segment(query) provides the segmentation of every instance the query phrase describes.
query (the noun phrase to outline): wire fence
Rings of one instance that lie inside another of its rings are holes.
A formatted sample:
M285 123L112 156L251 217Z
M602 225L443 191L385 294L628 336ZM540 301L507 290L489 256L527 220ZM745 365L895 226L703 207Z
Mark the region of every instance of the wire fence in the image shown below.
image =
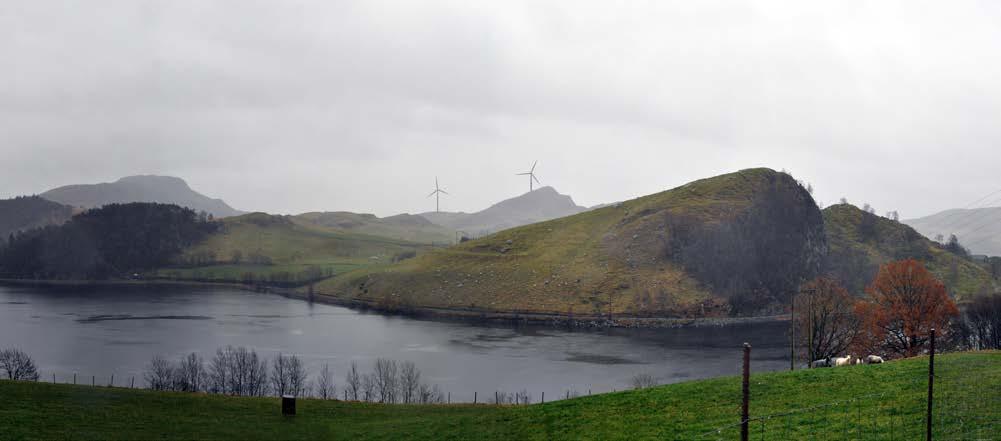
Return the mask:
M862 378L871 392L811 405L791 404L778 411L771 407L756 415L753 400L749 400L750 413L743 419L740 405L730 405L724 415L732 415L731 422L699 434L695 439L704 440L790 440L799 439L890 440L1001 440L1001 391L998 387L997 359L989 357L935 357L931 352L926 366L902 371L892 382L880 377ZM818 386L818 397L825 397L824 389ZM750 396L754 395L754 383L750 388ZM983 381L992 375L992 381Z

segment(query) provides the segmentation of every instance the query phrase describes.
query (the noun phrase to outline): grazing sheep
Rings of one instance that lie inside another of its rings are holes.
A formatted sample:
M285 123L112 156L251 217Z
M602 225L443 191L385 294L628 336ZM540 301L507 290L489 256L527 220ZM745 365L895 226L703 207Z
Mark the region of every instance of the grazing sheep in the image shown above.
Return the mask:
M837 357L832 359L833 363L833 366L839 367L840 366L846 366L851 365L852 360L853 356L849 355L845 357Z
M880 364L884 362L883 358L879 356L874 355L870 355L866 357L865 362L868 364Z
M816 360L811 363L811 366L815 368L818 367L830 367L831 365L831 361L828 357L828 359L822 359Z

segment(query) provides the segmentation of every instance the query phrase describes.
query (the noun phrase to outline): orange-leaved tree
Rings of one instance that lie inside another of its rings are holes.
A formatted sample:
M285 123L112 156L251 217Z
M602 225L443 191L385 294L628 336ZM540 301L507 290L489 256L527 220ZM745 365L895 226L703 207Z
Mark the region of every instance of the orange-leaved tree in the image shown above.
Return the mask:
M950 320L958 316L958 309L948 294L944 285L937 279L918 261L910 259L884 264L880 269L875 279L867 289L867 298L856 305L856 313L862 321L863 338L859 341L868 341L873 345L872 349L881 349L884 354L903 356L913 356L918 354L928 342L930 330L934 328L941 334L947 330Z

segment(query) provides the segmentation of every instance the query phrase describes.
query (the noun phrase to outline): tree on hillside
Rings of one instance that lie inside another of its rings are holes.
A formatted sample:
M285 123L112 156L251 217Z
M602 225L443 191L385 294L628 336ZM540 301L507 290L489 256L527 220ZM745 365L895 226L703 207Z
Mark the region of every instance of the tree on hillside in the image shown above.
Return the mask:
M866 344L859 346L865 349L881 349L883 353L901 356L915 356L923 350L928 340L930 330L934 328L941 333L945 333L952 319L958 316L958 310L942 282L937 279L918 261L910 259L888 263L881 267L876 278L867 289L867 298L856 305L856 313L862 321L862 341Z
M859 321L854 312L855 300L839 282L831 278L819 277L803 285L800 294L794 299L796 315L794 324L799 346L805 348L805 355L809 361L844 355L854 341L859 329Z
M969 252L960 242L958 238L955 234L951 234L945 246L946 250L952 253L962 257L969 257Z

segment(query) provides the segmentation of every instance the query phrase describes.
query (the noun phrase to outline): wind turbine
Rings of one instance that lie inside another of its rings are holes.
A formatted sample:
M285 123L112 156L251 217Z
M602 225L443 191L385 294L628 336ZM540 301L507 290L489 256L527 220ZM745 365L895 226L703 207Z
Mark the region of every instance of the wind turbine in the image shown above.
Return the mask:
M529 176L530 192L534 189L534 183L540 183L541 183L534 174L534 171L538 162L537 159L529 171L524 173L515 174L520 176L525 175Z
M436 213L440 211L440 194L448 195L449 193L439 188L438 178L436 176L435 181L435 189L432 193L428 195L428 197L435 196L436 198Z

